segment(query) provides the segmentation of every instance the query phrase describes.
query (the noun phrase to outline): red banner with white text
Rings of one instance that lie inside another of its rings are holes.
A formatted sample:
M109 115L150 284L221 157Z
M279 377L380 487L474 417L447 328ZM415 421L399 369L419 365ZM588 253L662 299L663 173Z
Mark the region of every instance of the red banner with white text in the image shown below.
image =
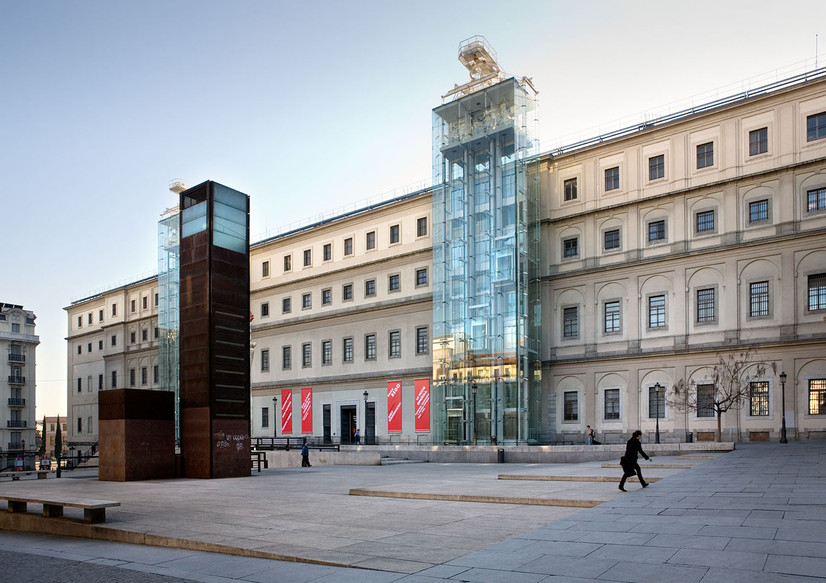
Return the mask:
M281 390L281 428L282 434L292 433L292 390Z
M415 422L415 431L430 431L430 379L416 379L414 382L415 406L414 418Z
M402 432L401 404L401 381L387 381L387 414L388 432Z
M312 433L312 388L301 388L301 433Z

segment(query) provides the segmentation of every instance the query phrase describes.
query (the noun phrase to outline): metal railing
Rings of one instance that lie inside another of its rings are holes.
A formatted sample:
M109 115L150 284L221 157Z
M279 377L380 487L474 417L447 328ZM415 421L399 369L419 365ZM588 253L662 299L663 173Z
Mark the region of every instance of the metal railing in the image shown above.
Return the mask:
M8 401L8 406L19 407L24 407L26 404L26 399L24 398L9 398Z
M27 426L27 421L25 420L11 420L7 421L7 427L10 428L26 428Z
M9 353L9 361L16 362L25 362L25 354L11 353Z
M25 384L27 379L23 376L9 376L7 381L11 384Z
M253 439L252 446L254 450L283 450L300 449L306 440L308 447L317 450L326 449L340 451L340 446L336 443L325 443L323 439L310 437L306 438L302 437L269 437L263 438L259 437Z

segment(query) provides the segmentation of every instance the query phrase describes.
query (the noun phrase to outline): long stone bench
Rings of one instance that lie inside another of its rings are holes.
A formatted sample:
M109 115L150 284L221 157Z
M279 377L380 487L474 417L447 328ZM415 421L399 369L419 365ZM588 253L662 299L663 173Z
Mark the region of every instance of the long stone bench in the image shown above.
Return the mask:
M0 478L6 478L10 477L14 480L18 480L22 476L27 475L37 474L38 479L46 479L51 472L51 474L55 473L51 470L47 470L35 470L13 471L0 472Z
M63 507L69 507L82 508L84 512L84 523L98 523L105 522L105 516L106 508L120 506L120 502L112 501L63 497L65 498L55 498L28 496L22 496L0 495L0 500L8 501L8 511L12 513L27 512L28 503L42 504L43 508L42 515L46 517L63 517Z

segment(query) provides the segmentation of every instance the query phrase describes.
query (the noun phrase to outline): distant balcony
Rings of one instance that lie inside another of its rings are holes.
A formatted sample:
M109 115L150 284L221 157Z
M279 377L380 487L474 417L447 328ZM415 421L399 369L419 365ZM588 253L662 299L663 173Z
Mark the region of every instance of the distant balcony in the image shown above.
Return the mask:
M27 426L27 421L25 420L11 420L7 421L7 427L10 428L26 428Z
M25 355L23 354L9 353L9 361L14 362L25 362Z
M8 450L24 450L22 442L8 442Z
M9 398L8 401L8 406L13 407L25 407L26 405L26 399L24 398Z
M26 380L24 376L18 376L14 375L16 376L9 376L7 381L11 384L21 384L19 385L25 384Z

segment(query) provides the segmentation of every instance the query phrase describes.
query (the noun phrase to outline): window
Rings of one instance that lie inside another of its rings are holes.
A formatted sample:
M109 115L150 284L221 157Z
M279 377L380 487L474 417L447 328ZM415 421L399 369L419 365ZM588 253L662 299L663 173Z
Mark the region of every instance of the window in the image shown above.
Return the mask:
M321 294L322 298L322 305L330 305L332 302L332 290L329 288L322 290Z
M154 328L154 338L157 339L159 338L159 329L156 325Z
M82 316L77 316L77 327L80 328L82 327Z
M370 297L375 296L376 292L375 285L375 279L370 279L365 281L365 297Z
M141 332L141 337L143 342L147 341L148 339L148 329L142 329Z
M750 305L750 317L761 317L769 315L769 281L749 283Z
M400 239L400 229L399 225L391 225L389 233L390 240L390 244L399 243Z
M99 373L98 378L98 389L99 391L104 389L104 375ZM156 381L157 383L157 379L156 377ZM157 365L156 368L157 370Z
M157 385L159 381L159 366L154 364L153 369L153 383Z
M699 233L715 231L715 210L710 210L696 213L696 232Z
M283 314L287 314L291 312L291 298L289 297L284 297L286 298L282 298L282 312Z
M323 340L322 343L322 365L332 365L332 340Z
M749 155L752 156L768 152L768 128L760 128L762 129L754 130L749 132Z
M652 181L664 177L664 155L660 155L649 158L649 180Z
M604 249L608 251L620 248L620 229L612 229L604 232Z
M93 317L92 313L89 313L88 316L88 325L92 325L93 321Z
M269 268L270 266L269 261L263 261L262 264L262 277L269 277Z
M269 425L269 408L267 407L262 407L261 410L261 427L266 429Z
M111 388L117 388L117 372L118 371L115 370L111 371Z
M389 358L401 358L401 332L397 330L395 331L389 331Z
M101 308L101 310L99 310L99 322L102 322L104 318L104 312Z
M147 385L148 383L148 372L147 367L141 367L141 385Z
M563 185L564 195L564 202L575 200L578 198L577 185L577 178L572 178L564 181Z
M78 393L82 392L82 380L79 376L77 379L77 391Z
M303 294L302 295L302 309L307 309L311 308L311 294L309 293L305 293Z
M417 219L417 237L427 236L428 232L428 226L426 216L421 218Z
M749 223L754 223L766 221L768 220L768 199L754 201L749 203Z
M136 311L136 301L137 300L134 299L130 300L130 311L131 313L135 313Z
M142 299L142 309L145 310L148 308L148 298L147 296L143 296Z
M749 403L751 416L769 416L769 383L766 381L753 381L749 383Z
M288 272L291 271L292 267L291 255L285 255L283 258L283 268L284 272Z
M428 354L429 350L429 336L427 327L416 327L416 354L419 355Z
M112 316L117 316L117 304L115 303L113 303L111 307L112 308L111 313Z
M807 116L807 141L813 141L826 137L826 112Z
M159 304L159 295L160 294L156 293L154 295L154 305L156 308Z
M578 237L574 237L572 238L568 238L563 240L563 258L572 258L578 256Z
M376 245L375 230L370 232L366 233L366 249L369 250L375 249Z
M342 354L343 362L353 362L353 350L354 346L352 337L348 337L343 339L343 352Z
M82 346L83 345L79 344L77 346L77 354L80 355L82 354Z
M648 224L648 239L649 243L653 243L666 240L666 227L664 219L652 221Z
M564 405L563 408L563 421L578 421L578 393L575 391L565 391L563 398Z
M709 142L707 143L701 144L696 147L697 157L697 169L713 166L714 162L713 155L713 142Z
M826 379L810 379L808 391L809 395L809 404L808 413L811 415L821 415L826 414Z
M282 369L285 370L291 369L291 346L282 346Z
M826 188L820 188L818 189L807 191L807 211L810 212L822 210L826 209Z
M103 350L103 340L99 340L98 343L98 350Z
M388 284L388 288L390 292L396 291L400 291L400 274L393 274L389 275Z
M92 416L88 416L87 419L87 433L91 434L92 432Z
M349 238L345 238L344 241L344 256L348 256L353 254L353 238L351 237Z
M332 245L328 243L323 246L323 260L326 261L331 261L332 259Z
M665 295L648 296L648 328L661 328L666 326L666 314Z
M261 372L268 372L270 369L270 360L269 349L262 349L260 354L261 358Z
M604 307L604 333L608 334L620 332L620 304L619 300L614 300L616 301L605 302Z
M130 386L134 387L136 383L136 369L132 367L129 371L129 386Z
M604 392L604 418L607 420L616 420L620 419L620 389L606 389Z
M353 284L344 284L342 287L342 298L344 301L353 300Z
M136 333L135 331L131 331L130 334L130 344L132 344L136 343Z
M302 346L302 367L311 367L312 362L311 361L311 343L303 343Z
M578 329L578 306L568 307L563 309L563 338L578 338L579 334Z
M12 323L11 328L12 326L12 333L19 333L20 331L20 324L18 323Z
M80 433L82 432L82 418L80 417L78 417L77 422L77 432Z
M376 360L376 334L366 334L365 337L365 360Z
M308 249L303 251L303 264L306 268L306 266L311 266L312 262L312 250Z
M428 273L427 268L420 268L422 269L417 269L415 273L416 277L416 287L425 286L428 284Z
M808 310L812 311L819 310L826 310L826 274L814 274L808 276Z
M715 288L708 288L706 289L701 289L696 291L697 299L697 323L712 323L716 320L715 303Z
M605 191L615 190L619 188L619 167L615 167L606 169L604 173L605 177Z
M665 390L661 388L659 392L653 387L649 387L648 404L648 418L653 419L657 418L661 419L665 419Z
M116 335L112 335L111 338L111 346L113 346L113 347L117 345L117 339Z

